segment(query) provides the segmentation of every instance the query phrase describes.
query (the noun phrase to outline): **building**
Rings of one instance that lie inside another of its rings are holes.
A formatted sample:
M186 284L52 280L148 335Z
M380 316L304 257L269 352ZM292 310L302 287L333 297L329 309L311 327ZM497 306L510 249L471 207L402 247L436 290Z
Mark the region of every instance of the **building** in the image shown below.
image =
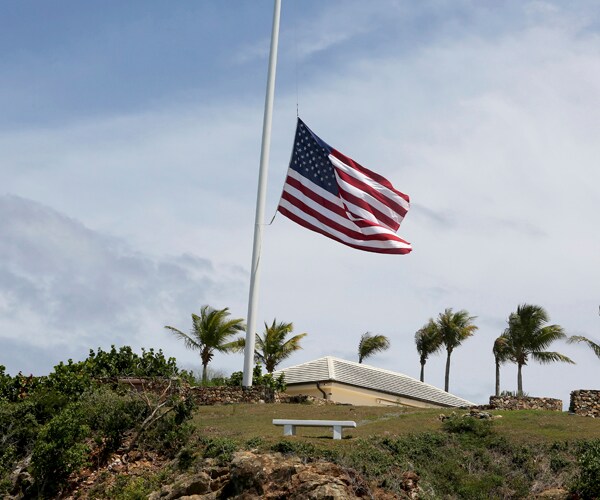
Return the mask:
M272 374L276 377L283 372L287 386L286 395L309 395L330 400L339 403L369 406L398 406L424 408L435 408L471 406L475 404L430 385L400 373L328 356L277 371Z

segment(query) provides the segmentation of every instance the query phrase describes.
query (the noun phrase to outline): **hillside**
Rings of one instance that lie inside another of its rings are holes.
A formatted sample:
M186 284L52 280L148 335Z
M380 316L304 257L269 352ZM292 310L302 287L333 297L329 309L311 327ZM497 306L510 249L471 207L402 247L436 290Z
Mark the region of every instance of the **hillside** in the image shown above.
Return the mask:
M0 365L0 497L5 498L86 498L105 499L178 498L194 495L196 499L240 498L458 498L596 498L600 496L600 420L558 412L528 411L425 410L337 405L317 400L301 404L230 404L198 406L199 396L189 375L178 370L174 360L152 350L136 355L129 348L113 348L108 353L99 349L82 362L57 365L47 377L8 376ZM272 425L273 418L353 420L358 427L344 431L344 439L333 441L331 429L299 428L296 437L283 437L282 428ZM234 376L222 382L232 390L240 384ZM256 378L267 385L279 383L264 375Z
M416 410L328 405L241 404L201 407L194 411L192 436L173 461L143 470L120 465L119 472L96 474L92 484L79 491L78 495L93 498L140 498L162 487L163 497L177 498L177 493L205 491L205 495L196 498L229 498L244 493L246 498L292 498L295 494L276 479L286 470L285 485L301 482L305 498L322 498L320 494L308 495L306 488L318 486L334 492L346 483L346 493L336 493L339 498L437 498L594 498L600 490L577 497L568 493L577 488L578 477L582 470L581 458L586 451L592 449L594 460L600 459L600 421L556 412L531 411L513 412L492 412L494 419L470 418L467 411ZM344 431L344 439L334 442L328 429L301 428L294 438L283 438L281 427L272 426L271 419L289 417L355 420L358 428ZM596 462L592 466L592 478L599 469ZM315 480L320 474L330 475L325 479ZM451 416L442 423L441 415ZM163 487L176 482L178 487ZM216 477L210 490L211 476Z

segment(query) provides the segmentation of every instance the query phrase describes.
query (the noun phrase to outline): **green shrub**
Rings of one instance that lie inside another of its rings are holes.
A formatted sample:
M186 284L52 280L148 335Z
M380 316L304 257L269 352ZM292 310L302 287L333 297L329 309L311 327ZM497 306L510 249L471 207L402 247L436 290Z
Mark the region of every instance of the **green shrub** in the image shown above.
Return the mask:
M492 433L492 422L491 420L475 418L467 415L462 416L454 415L443 421L442 427L446 432L458 434L467 434L479 437L483 437Z
M577 454L577 460L579 467L579 473L575 479L573 484L571 490L582 498L588 499L600 498L600 439L597 439L579 443Z
M262 374L262 364L255 364L253 371L253 385L258 386L264 386L279 392L284 392L286 388L285 378L283 373L276 378L271 374ZM227 386L241 386L243 382L243 372L239 371L231 374L230 378L224 381Z
M25 398L28 394L36 389L40 384L43 377L35 377L32 375L26 376L19 372L14 378L5 373L5 367L0 364L0 402L16 402Z
M0 403L0 498L6 497L12 484L9 478L17 463L31 453L39 430L39 425L35 417L35 409L32 403L26 400L19 403Z
M42 496L52 496L60 489L67 479L70 473L77 470L86 464L89 449L83 442L84 438L88 436L90 431L81 412L76 407L68 407L53 418L41 429L34 447L31 462L33 475L39 492Z
M200 438L199 443L204 446L203 453L203 458L216 458L221 465L224 465L231 461L234 452L238 450L239 448L238 444L233 440L225 437L217 437L213 438Z
M187 447L183 447L180 451L177 457L177 467L181 470L185 470L189 469L194 462L196 458L195 451Z
M120 447L128 431L132 430L144 420L148 413L147 405L139 398L129 393L121 395L114 392L107 387L99 387L92 391L84 394L80 402L80 407L88 425L101 439L104 447L103 456L106 456Z
M157 489L161 485L153 478L140 476L118 475L113 485L107 489L102 497L114 500L146 500L151 492Z
M310 443L300 441L282 440L270 446L272 451L288 455L296 455L302 458L307 459L314 458L316 454L316 447Z

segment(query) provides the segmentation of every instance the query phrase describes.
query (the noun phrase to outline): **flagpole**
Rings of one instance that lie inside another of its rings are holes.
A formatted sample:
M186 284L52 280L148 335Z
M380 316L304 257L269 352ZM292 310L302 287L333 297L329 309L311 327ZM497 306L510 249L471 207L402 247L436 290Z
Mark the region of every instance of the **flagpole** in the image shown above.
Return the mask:
M260 272L260 257L267 182L267 176L270 148L276 67L281 6L281 0L275 0L271 40L264 114L258 187L255 220L248 309L244 360L243 387L252 387L253 366L255 342L256 314L258 307L258 296Z

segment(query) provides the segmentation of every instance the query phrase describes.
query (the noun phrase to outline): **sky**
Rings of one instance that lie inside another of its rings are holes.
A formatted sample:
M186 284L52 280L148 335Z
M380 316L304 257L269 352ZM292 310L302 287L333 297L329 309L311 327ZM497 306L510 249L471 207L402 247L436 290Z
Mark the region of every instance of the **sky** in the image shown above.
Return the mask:
M494 388L493 340L505 330L507 317L521 303L540 304L567 333L600 341L600 168L600 12L596 1L359 1L283 0L265 222L275 214L292 148L297 113L325 142L385 177L410 196L412 206L398 233L415 248L408 256L363 253L306 230L280 215L263 232L258 322L293 321L295 333L308 332L301 350L283 363L281 368L328 355L356 361L359 337L367 331L388 336L392 347L365 362L418 378L420 365L414 342L415 331L446 308L469 311L480 329L451 355L450 392L477 403L486 403ZM168 324L187 332L203 304L230 309L233 318L246 317L273 2L265 0L35 2L0 0L0 303L0 362L9 373L48 374L59 361L84 359L90 349L126 346L161 349L185 368L200 370L199 358L163 327ZM523 369L524 391L530 395L561 398L566 409L572 389L599 389L600 361L588 348L559 341L550 348L571 356L577 365L531 363ZM209 367L217 375L242 370L242 354L217 354ZM443 388L445 354L428 359L425 381ZM516 365L502 366L502 390L516 390Z

